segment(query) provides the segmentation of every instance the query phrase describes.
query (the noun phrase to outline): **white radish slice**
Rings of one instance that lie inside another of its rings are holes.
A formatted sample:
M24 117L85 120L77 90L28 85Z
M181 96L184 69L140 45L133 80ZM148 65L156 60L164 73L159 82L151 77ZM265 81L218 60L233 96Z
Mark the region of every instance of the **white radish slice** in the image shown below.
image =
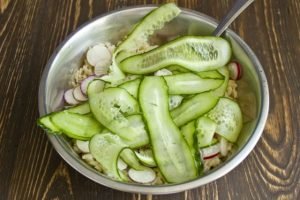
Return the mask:
M89 141L76 140L76 145L81 152L85 153L89 153L90 152L89 147Z
M80 86L81 92L85 95L87 95L87 90L89 83L95 79L95 76L90 76L88 77L81 82Z
M89 49L86 56L87 60L90 65L95 66L99 63L103 61L110 61L112 56L110 52L105 45L106 44L101 43L99 44L98 44Z
M109 60L104 60L98 63L97 64L95 67L95 75L100 76L106 74L107 74L109 67L111 63L111 61Z
M220 152L222 156L226 156L228 153L228 145L229 145L227 140L225 138L221 137L220 142Z
M87 96L82 93L81 88L80 86L76 86L78 87L74 88L73 93L74 98L79 101L86 101L88 100Z
M242 76L242 70L241 65L237 62L234 61L228 64L228 68L230 73L230 79L235 80L239 80Z
M121 170L125 170L126 169L128 165L121 159L119 158L117 162L118 169Z
M162 69L157 71L154 73L154 76L166 76L174 74L170 71L166 69Z
M217 144L204 148L200 149L200 152L203 159L208 159L212 158L216 156L220 153L220 145L218 142Z
M113 54L113 53L116 47L114 46L116 45L112 45L112 44L108 42L106 43L105 44L105 45L111 54L112 56Z
M74 89L72 88L70 89L66 91L65 90L64 97L65 102L69 104L70 105L76 105L80 103L80 102L75 99L73 95L73 91Z
M150 168L145 167L142 171L139 171L132 168L130 168L128 172L128 176L134 181L140 183L149 183L155 180L156 176L156 173Z

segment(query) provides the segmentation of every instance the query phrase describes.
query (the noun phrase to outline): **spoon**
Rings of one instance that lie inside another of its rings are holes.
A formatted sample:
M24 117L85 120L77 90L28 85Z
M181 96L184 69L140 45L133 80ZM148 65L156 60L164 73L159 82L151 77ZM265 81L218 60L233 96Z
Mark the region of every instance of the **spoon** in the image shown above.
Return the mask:
M237 0L227 14L222 19L215 30L214 29L213 35L216 36L220 36L228 27L241 13L243 11L253 2L255 1L253 0Z

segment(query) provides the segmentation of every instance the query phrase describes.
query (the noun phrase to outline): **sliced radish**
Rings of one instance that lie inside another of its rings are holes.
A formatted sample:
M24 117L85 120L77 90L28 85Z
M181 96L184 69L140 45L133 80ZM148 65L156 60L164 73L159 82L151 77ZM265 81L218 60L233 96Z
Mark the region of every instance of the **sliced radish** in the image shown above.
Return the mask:
M81 152L85 153L89 153L90 152L89 147L89 141L76 140L76 145Z
M100 76L106 74L107 74L109 67L111 63L111 61L103 61L99 63L96 64L98 65L95 65L95 75Z
M80 102L75 99L73 95L73 91L74 89L72 88L70 89L66 91L65 90L64 97L65 102L69 104L70 105L76 105L80 103Z
M80 86L76 86L78 87L74 88L73 93L74 98L79 101L84 101L88 100L87 96L82 93L81 88Z
M157 71L154 73L154 76L166 76L174 74L170 71L171 70L166 69L162 69Z
M89 83L95 79L97 77L95 76L90 76L88 77L81 82L80 86L81 92L85 95L87 95L87 90Z
M121 159L119 158L117 162L118 169L121 170L125 170L126 169L128 165Z
M132 168L130 168L128 172L128 176L134 181L140 183L149 183L155 180L156 176L156 173L150 168L146 167L141 171L139 171Z
M112 56L113 54L113 53L116 47L114 46L116 45L112 45L112 44L108 42L106 43L105 44L106 48L108 49L111 54Z
M216 156L220 153L220 145L218 142L217 144L204 148L200 149L200 153L203 159L208 159L212 158Z
M238 62L234 61L228 64L228 68L230 73L230 78L233 80L239 80L242 76L242 70L241 66Z
M86 56L87 60L90 65L95 66L99 63L104 62L111 61L112 56L110 52L106 46L102 43L98 44L89 49Z

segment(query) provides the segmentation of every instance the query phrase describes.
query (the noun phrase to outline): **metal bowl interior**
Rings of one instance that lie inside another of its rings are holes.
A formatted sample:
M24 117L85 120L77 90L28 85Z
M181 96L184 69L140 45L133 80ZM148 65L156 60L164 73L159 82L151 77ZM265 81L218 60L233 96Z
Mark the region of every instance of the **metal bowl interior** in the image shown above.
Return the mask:
M79 156L75 153L69 143L68 139L62 136L48 135L49 138L54 147L64 160L79 172L90 179L105 186L119 190L130 192L160 194L174 193L201 186L215 180L228 173L244 160L254 147L262 134L267 117L269 105L269 97L267 81L261 65L255 55L245 42L231 30L227 30L226 35L227 39L231 41L233 49L234 58L240 62L243 66L243 77L239 82L239 102L245 115L245 122L244 127L237 143L238 149L229 159L218 167L207 174L195 180L179 184L174 184L155 186L125 183L115 181L101 174L81 160ZM61 101L64 90L68 88L73 70L77 69L80 65L81 59L88 48L98 42L110 42L114 44L124 37L137 21L155 7L139 7L131 8L110 13L99 17L85 24L67 38L56 50L48 62L42 77L39 90L39 110L41 115L57 110L62 106ZM215 28L217 24L215 20L203 14L189 10L183 9L183 13L157 33L158 38L169 39L175 36L182 35L210 35Z

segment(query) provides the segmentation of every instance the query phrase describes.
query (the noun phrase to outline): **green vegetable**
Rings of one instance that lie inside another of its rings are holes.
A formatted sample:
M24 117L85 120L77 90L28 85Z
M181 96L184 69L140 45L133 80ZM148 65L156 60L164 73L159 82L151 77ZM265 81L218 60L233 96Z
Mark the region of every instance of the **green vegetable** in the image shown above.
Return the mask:
M66 110L67 111L63 111L55 113L51 115L50 114L50 119L52 122L58 129L69 137L81 140L87 140L91 138L94 135L101 132L102 128L101 124L90 115L84 115L73 113L71 113Z
M91 110L96 119L107 128L114 133L118 135L131 147L137 147L142 146L148 143L148 137L146 132L143 127L143 122L141 117L128 117L128 116L137 114L140 112L138 103L126 90L119 88L108 88L101 92L97 91L98 86L103 81L97 80L90 83L88 90L89 102Z
M140 102L144 117L148 126L150 138L155 159L160 170L169 183L177 183L187 181L197 177L197 169L191 152L180 132L172 120L169 113L168 104L167 85L162 77L145 77L140 86L139 95Z
M217 133L222 136L229 141L234 143L237 139L240 132L242 128L243 123L241 110L238 104L234 101L228 98L221 98L218 103L207 115L211 120L215 121L217 125L216 129L216 133Z
M201 147L205 147L211 144L213 139L214 134L216 130L217 124L212 120L207 117L203 116L204 117L199 118L196 123L196 134L198 143L198 147L203 148Z
M128 73L137 74L148 74L156 71L170 65L178 65L193 71L198 72L212 70L217 69L225 65L230 60L231 54L230 44L224 39L216 37L185 36L177 39L143 54L132 56L122 61L120 64L121 70Z
M183 73L179 74L166 76L163 78L166 80L168 87L168 93L171 94L192 94L199 93L211 90L219 87L224 81L219 79L203 79L197 75L192 73Z

